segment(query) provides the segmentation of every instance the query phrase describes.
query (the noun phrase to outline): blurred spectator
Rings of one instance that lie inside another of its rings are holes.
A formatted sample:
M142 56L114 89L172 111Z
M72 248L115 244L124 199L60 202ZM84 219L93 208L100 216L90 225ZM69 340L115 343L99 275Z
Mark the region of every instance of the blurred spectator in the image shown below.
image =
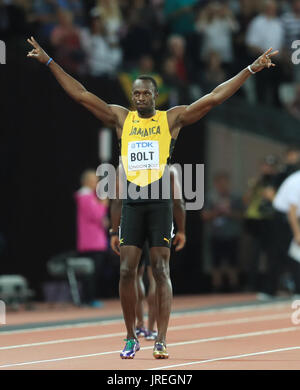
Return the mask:
M291 103L287 105L287 109L290 114L297 119L300 120L300 84L297 84L296 88L295 89L295 95L294 99Z
M241 228L240 223L242 216L242 210L243 208L241 199L232 193L230 183L230 179L228 173L220 172L214 176L214 184L215 192L209 195L207 199L204 211L202 213L203 220L210 223L211 230L210 233L210 245L212 257L212 280L214 293L223 291L223 282L222 278L223 274L227 274L230 291L237 291L239 282L238 277L238 257L239 241L241 233Z
M263 192L263 196L265 199L265 203L267 202L272 203L275 197L276 193L283 182L288 177L293 173L300 169L300 148L296 146L289 146L286 151L284 157L283 165L278 169L278 173L275 176L273 181L266 186Z
M165 19L168 24L170 33L175 34L186 35L194 31L194 25L195 19L194 15L195 7L197 4L197 0L165 0L164 7L164 11Z
M39 23L39 28L38 32L39 40L42 43L49 40L51 33L57 22L57 12L59 8L58 4L56 0L35 0L33 4L33 9L37 19Z
M290 11L286 12L282 15L281 20L284 32L284 48L288 57L288 60L290 60L290 56L292 49L292 44L294 40L299 40L300 34L300 0L291 0L291 7Z
M90 13L92 17L100 17L102 21L103 26L106 32L108 42L114 45L119 43L120 34L123 22L121 13L119 5L117 0L97 0L96 5L91 11Z
M255 58L263 52L272 47L280 51L282 47L283 43L283 29L280 20L277 16L278 9L276 1L272 0L264 0L262 7L262 11L252 20L248 28L246 36L246 42L249 48L253 54Z
M162 69L162 74L163 80L169 92L169 99L168 103L169 107L173 107L177 105L186 104L190 100L189 96L189 92L188 85L180 80L177 76L176 69L176 61L174 57L167 57L164 61Z
M289 176L296 171L300 169L300 148L296 146L291 146L286 150L284 158L284 164L281 168L275 180L275 189L277 190L284 180Z
M152 55L152 25L145 25L144 20L138 9L132 8L129 14L127 22L127 31L125 32L121 42L121 45L123 49L124 57L124 65L126 69L129 69L136 66L141 57L147 55Z
M170 35L167 40L167 44L168 54L175 60L176 75L181 82L188 82L190 78L189 76L188 61L186 54L185 47L185 40L183 36L177 35Z
M81 176L81 188L76 192L75 197L77 208L77 250L80 255L93 259L95 266L95 271L93 275L86 278L83 282L83 302L95 306L97 305L97 286L99 289L99 281L101 274L101 268L105 260L105 254L108 248L107 230L108 226L107 214L108 210L108 202L104 200L99 200L96 195L96 190L98 179L93 170L85 170Z
M85 24L85 20L84 13L83 4L82 0L57 0L57 2L60 8L70 11L73 15L75 25L76 24L82 26Z
M155 71L154 66L154 61L152 57L148 55L145 55L140 58L138 65L138 67L134 67L130 72L121 72L119 75L119 80L125 94L128 100L128 104L131 105L132 103L132 84L137 77L141 75L148 75L152 77L156 80L158 86L159 92L156 102L157 107L160 107L166 104L168 100L168 91L161 76Z
M217 86L222 83L226 80L226 74L222 66L221 60L219 54L213 51L209 53L206 63L206 65L205 69L203 73L203 79L204 93L208 93L214 89Z
M272 228L273 250L272 255L265 292L271 296L275 296L280 286L280 278L284 269L288 268L292 279L294 283L293 289L298 299L300 295L300 264L295 260L291 259L288 255L288 248L293 238L297 244L300 245L300 227L299 223L300 211L300 171L296 171L285 180L283 182L279 188L273 202L275 213Z
M86 54L87 59L88 71L90 75L98 77L101 76L111 75L115 74L122 61L122 51L117 41L113 42L108 36L103 22L102 17L92 17L91 20L89 29L83 29L81 33L82 46Z
M227 5L219 2L210 2L204 9L199 12L196 23L196 28L198 33L202 34L203 42L200 48L201 53L200 56L203 62L207 61L210 54L213 51L218 53L222 62L222 66L225 66L228 74L231 74L231 66L234 60L233 45L233 33L237 31L239 27L238 23L230 9Z
M246 42L249 52L253 57L251 61L271 47L281 52L283 44L284 33L280 19L277 16L277 3L273 0L264 0L261 13L253 19L248 28L246 34ZM280 66L272 68L272 72L259 72L255 77L256 94L259 102L268 103L273 103L280 107L280 102L278 92L279 85L281 80ZM280 53L276 60L277 65L280 60Z
M64 9L59 9L57 13L59 24L55 26L51 33L50 40L55 50L54 56L58 63L64 68L68 71L72 73L81 73L83 70L84 52L81 46L81 32L80 28L76 26L73 22L73 15L71 11Z
M270 249L273 243L270 233L270 227L273 215L272 205L265 195L266 189L274 187L277 173L277 159L273 155L268 155L262 160L260 167L260 171L257 177L249 180L249 188L243 198L246 209L244 217L244 222L245 232L250 240L248 255L248 284L247 289L251 291L261 291L260 275L261 273L261 255L264 254L267 263L270 256Z
M237 19L239 23L239 29L234 35L235 70L238 71L243 68L247 66L251 63L251 57L249 54L246 44L246 34L249 25L252 20L257 14L255 6L255 2L252 0L239 0L239 9L236 15Z
M151 52L154 57L157 55L163 55L164 44L166 39L165 34L165 28L163 14L163 5L161 0L154 0L150 1L144 0L133 0L133 6L138 14L138 17L142 20L145 26L151 26Z

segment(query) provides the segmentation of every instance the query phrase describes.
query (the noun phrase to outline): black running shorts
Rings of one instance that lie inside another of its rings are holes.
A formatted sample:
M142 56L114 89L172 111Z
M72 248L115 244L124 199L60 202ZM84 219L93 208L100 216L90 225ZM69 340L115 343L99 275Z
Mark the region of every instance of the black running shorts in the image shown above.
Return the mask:
M171 247L171 241L173 234L173 207L172 202L150 202L128 203L122 205L122 210L119 237L121 246L130 245L136 246L142 249L144 245L145 240L148 240L149 247Z

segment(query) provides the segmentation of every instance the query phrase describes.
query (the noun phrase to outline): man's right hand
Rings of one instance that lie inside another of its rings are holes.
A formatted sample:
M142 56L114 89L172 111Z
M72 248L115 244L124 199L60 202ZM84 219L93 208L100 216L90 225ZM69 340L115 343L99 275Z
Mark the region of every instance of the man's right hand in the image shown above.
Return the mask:
M117 235L113 235L110 239L110 244L112 249L116 254L120 256L120 246L119 237Z
M31 57L36 59L40 62L44 64L46 64L50 58L49 56L41 47L33 37L29 38L31 39L27 39L27 43L28 41L33 47L33 51L32 49L29 53L28 51L27 57Z

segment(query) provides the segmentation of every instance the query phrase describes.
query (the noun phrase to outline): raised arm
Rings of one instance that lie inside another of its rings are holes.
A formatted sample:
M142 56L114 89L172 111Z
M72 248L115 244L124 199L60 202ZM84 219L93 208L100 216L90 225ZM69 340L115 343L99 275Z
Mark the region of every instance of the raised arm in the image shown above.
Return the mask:
M121 129L128 112L126 108L116 105L109 105L92 93L86 90L84 86L68 74L52 59L49 56L41 47L33 37L27 40L34 48L26 56L36 59L43 64L48 65L55 78L69 96L77 102L85 107L95 115L99 119L108 125L116 127L117 131Z
M196 122L209 112L214 107L222 103L234 94L245 82L251 75L260 71L265 68L269 68L276 65L271 61L271 57L277 54L278 50L272 52L272 48L270 48L253 62L252 65L244 69L232 78L216 87L212 92L204 96L190 105L186 106L178 106L173 108L168 111L168 117L169 125L172 135L182 127L189 124Z

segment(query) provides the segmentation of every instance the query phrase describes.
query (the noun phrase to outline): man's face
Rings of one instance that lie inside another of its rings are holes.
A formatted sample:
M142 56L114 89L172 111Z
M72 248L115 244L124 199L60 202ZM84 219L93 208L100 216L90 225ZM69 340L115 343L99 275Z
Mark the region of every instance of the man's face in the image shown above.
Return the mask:
M157 96L154 85L151 81L147 80L142 80L138 79L133 83L132 94L132 98L133 104L139 114L143 115L152 113L155 107L155 100Z

